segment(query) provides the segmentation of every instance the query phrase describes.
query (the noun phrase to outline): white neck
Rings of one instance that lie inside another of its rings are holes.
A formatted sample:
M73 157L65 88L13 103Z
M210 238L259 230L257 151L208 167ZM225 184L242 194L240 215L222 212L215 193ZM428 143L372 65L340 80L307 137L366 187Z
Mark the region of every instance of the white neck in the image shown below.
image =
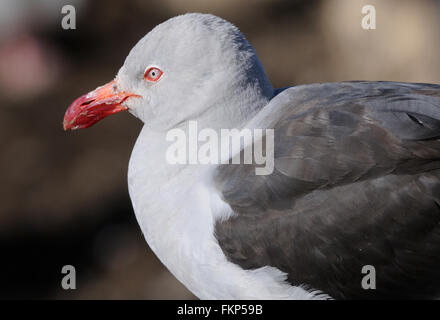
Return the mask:
M210 174L213 167L209 165L170 165L165 160L166 149L169 145L165 138L166 132L157 132L145 125L138 138L130 160L128 178L130 195L139 224L150 247L171 272L197 296L206 299L233 299L246 298L250 299L267 298L310 298L314 296L299 287L292 287L282 281L284 276L279 270L269 267L248 271L228 262L214 236L214 225L216 220L226 218L232 214L230 207L224 203L210 184ZM243 127L258 110L266 104L271 97L262 96L257 99L252 98L252 105L232 105L205 113L196 119L200 127L210 127L214 129Z

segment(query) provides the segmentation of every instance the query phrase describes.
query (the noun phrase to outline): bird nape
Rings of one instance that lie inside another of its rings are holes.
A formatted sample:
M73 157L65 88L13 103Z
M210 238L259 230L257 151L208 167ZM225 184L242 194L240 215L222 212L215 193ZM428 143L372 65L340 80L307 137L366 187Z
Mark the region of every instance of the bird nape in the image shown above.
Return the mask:
M207 14L185 14L171 19L157 26L135 45L113 81L75 100L65 113L64 129L86 128L109 115L126 109L145 123L130 158L128 173L129 192L136 216L148 244L170 271L194 294L203 299L292 299L435 298L439 296L440 284L440 85L387 82L350 82L315 84L279 89L273 88L253 48L237 28L223 19ZM263 150L274 168L270 173L258 174L259 162L254 150ZM214 136L219 137L229 129L225 139L217 143L202 144ZM181 148L180 135L188 137L190 145ZM258 139L248 137L258 130L263 133ZM198 127L191 129L190 121ZM200 161L192 162L195 155Z

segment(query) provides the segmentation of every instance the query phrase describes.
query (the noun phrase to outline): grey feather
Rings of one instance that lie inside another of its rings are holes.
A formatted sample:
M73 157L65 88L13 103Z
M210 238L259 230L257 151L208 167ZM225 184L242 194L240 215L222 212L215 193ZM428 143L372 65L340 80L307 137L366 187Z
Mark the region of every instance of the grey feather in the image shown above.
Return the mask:
M216 185L222 197L236 213L229 220L217 222L215 230L220 246L228 259L246 269L252 269L267 265L274 266L287 273L290 283L321 290L335 298L419 298L439 296L440 289L440 85L385 82L345 82L299 86L279 91L255 122L263 128L275 128L275 170L270 176L256 176L254 165L220 165L215 174ZM362 265L374 265L377 271L377 290L365 290L361 288Z

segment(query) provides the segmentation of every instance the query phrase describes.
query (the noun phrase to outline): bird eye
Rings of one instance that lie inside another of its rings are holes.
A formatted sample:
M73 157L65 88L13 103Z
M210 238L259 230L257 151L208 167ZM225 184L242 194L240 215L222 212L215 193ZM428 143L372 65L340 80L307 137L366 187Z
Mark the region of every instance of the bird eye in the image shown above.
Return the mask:
M145 71L144 78L149 81L154 82L155 82L158 80L159 80L163 73L163 71L156 67L150 67Z

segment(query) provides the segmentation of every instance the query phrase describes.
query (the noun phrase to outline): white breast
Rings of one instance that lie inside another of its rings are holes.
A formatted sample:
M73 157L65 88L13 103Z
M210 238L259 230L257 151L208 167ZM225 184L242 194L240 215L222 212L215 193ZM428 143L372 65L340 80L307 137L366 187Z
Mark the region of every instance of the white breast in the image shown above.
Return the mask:
M253 270L245 270L227 260L214 236L214 224L217 219L227 218L232 213L230 208L210 186L209 172L213 167L194 165L169 165L165 160L165 150L167 146L164 134L153 133L144 127L138 138L130 160L128 177L129 191L136 216L148 244L162 262L185 286L201 299L304 299L321 298L299 287L294 287L285 282L286 275L276 268L266 267Z

